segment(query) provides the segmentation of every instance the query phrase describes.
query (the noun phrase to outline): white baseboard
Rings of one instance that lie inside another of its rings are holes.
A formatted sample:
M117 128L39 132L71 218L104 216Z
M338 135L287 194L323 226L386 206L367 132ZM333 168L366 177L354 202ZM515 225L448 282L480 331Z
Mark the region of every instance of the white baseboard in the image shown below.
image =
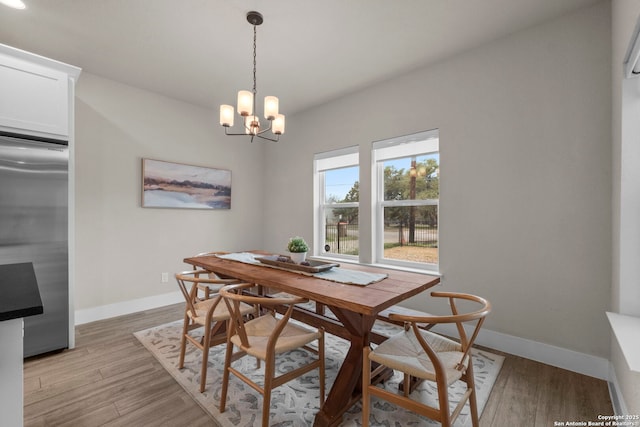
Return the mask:
M550 365L607 381L613 378L611 364L607 359L559 347L489 330L484 329L479 333L476 344ZM75 324L77 325L164 306L184 301L180 291L165 294L75 311ZM454 325L439 325L436 330L447 335L457 335ZM613 383L619 396L622 396L617 389L617 380Z
M185 301L180 291L174 292L127 301L91 308L78 310L75 311L75 325L78 325L109 318L160 307Z
M622 391L620 389L619 385L613 364L609 364L610 371L609 375L610 381L609 379L608 385L610 397L614 411L615 415L625 415L629 414L624 399Z
M487 347L571 371L608 381L610 377L610 363L607 359L563 348L485 329L482 329L475 342L479 345ZM439 325L438 331L450 335L457 336L454 325Z

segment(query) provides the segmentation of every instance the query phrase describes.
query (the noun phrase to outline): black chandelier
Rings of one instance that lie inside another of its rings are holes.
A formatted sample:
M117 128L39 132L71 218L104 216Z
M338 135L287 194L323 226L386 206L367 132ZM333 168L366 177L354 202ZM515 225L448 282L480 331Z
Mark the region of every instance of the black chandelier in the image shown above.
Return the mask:
M238 91L237 104L238 114L243 117L243 122L244 132L236 133L229 132L229 128L232 128L234 124L234 107L230 105L220 105L220 123L225 129L225 135L234 136L251 136L251 143L255 137L270 141L277 142L280 135L284 133L285 123L285 116L278 111L279 105L279 101L277 97L273 96L266 96L264 99L264 118L269 122L266 128L262 127L256 111L256 97L257 93L256 76L256 54L257 26L262 24L263 18L259 12L253 11L247 13L247 20L253 27L254 36L253 41L253 91L243 90ZM271 135L265 133L271 130Z

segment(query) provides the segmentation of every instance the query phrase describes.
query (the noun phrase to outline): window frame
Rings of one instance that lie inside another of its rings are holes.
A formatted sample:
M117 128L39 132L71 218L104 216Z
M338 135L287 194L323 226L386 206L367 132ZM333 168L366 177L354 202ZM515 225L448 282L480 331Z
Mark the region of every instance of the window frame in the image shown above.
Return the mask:
M326 235L325 222L326 214L329 209L344 208L357 208L359 217L361 213L360 202L336 203L325 203L326 199L326 185L325 173L328 171L352 167L358 167L358 181L360 181L359 145L315 154L313 163L314 191L314 215L313 222L314 226L313 251L313 255L340 259L344 259L345 261L358 262L363 249L359 248L359 255L351 255L325 251ZM358 229L360 233L360 220L358 223Z
M384 200L384 162L390 160L421 156L438 153L438 172L440 169L439 128L408 135L373 142L371 159L372 181L376 185L372 185L372 243L374 258L374 263L378 264L433 271L438 271L440 262L440 251L438 251L438 263L427 263L393 259L384 257L384 208L389 207L410 207L437 206L438 212L438 229L437 234L438 250L440 244L440 223L439 206L440 194L438 199L392 200Z

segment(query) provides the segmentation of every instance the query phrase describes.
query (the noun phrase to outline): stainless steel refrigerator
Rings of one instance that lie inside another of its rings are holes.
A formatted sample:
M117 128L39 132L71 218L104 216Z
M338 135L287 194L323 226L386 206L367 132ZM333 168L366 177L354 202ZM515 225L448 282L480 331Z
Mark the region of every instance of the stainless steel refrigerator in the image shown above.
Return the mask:
M69 344L68 227L68 149L66 142L38 141L23 137L0 134L0 265L27 262L32 262L43 304L44 314L25 318L24 357L66 348Z

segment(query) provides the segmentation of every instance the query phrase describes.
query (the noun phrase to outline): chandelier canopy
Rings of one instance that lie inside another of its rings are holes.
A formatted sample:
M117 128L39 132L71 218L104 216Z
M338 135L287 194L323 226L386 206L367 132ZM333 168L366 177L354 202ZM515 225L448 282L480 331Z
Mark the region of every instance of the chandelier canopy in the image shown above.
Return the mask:
M265 129L261 124L256 109L256 97L257 93L256 76L256 66L257 26L262 24L263 20L263 16L258 12L254 11L247 12L247 20L253 27L253 91L239 90L237 98L237 106L238 114L243 117L242 124L244 128L244 132L236 133L230 132L228 128L233 128L234 124L234 107L230 105L220 105L220 123L225 129L225 134L231 136L251 136L251 143L255 137L270 141L277 142L280 135L284 133L285 123L285 116L279 113L279 101L277 97L273 96L266 96L264 99L264 118L268 121L268 125ZM264 134L270 130L272 134Z

